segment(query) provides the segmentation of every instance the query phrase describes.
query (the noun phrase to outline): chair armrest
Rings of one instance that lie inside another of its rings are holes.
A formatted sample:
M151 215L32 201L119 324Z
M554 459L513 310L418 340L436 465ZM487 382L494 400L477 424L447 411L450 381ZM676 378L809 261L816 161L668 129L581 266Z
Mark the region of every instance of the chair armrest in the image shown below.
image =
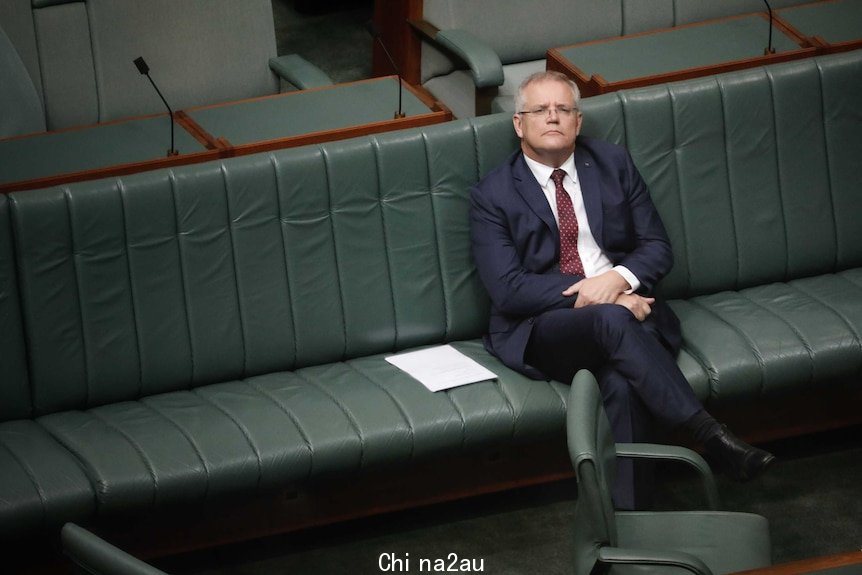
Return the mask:
M124 551L108 543L94 534L72 523L66 523L61 530L61 538L63 551L70 559L84 571L88 573L112 573L132 575L166 575L164 572L130 555Z
M652 550L610 547L603 547L598 550L598 560L604 563L635 565L653 565L672 566L685 569L696 575L712 575L711 569L699 558L687 553L674 551L656 551Z
M493 49L471 33L464 30L453 29L449 30L440 30L425 21L418 22L410 20L410 24L427 40L447 51L454 54L466 63L471 71L476 88L484 88L502 86L504 79L503 68L499 57Z
M302 57L296 54L290 54L271 58L269 61L269 66L272 71L282 79L286 80L299 89L305 89L333 85L332 79L322 70Z
M699 473L706 496L709 509L714 510L719 509L720 501L717 488L713 474L707 462L697 453L689 449L679 446L644 443L616 443L616 453L618 457L639 458L673 461L687 464Z

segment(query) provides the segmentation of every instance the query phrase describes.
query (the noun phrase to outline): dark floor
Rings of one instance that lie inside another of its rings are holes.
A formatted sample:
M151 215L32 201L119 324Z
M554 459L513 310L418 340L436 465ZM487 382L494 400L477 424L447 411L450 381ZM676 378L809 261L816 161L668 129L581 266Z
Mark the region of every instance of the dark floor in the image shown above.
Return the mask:
M278 55L295 53L321 68L336 82L345 82L371 77L373 40L366 27L366 23L371 20L373 13L373 0L325 0L321 2L304 1L298 5L294 0L272 0L276 31Z

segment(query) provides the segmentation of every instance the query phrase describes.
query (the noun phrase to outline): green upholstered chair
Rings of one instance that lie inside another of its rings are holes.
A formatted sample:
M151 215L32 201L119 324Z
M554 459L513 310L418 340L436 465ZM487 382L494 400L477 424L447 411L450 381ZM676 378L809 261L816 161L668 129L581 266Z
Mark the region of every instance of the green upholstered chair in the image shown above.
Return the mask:
M650 444L614 444L596 380L590 372L582 370L574 378L570 392L567 411L567 429L569 452L577 475L578 493L575 514L575 574L588 575L599 563L619 573L635 565L638 573L679 573L690 572L702 575L727 573L770 565L770 541L767 519L753 514L716 511L718 500L714 480L707 464L697 453L682 447ZM614 480L615 460L617 456L657 458L689 463L699 471L704 484L710 511L630 512L615 511L611 502L610 487Z
M134 557L114 546L87 530L73 523L66 523L62 529L61 536L63 551L75 565L79 572L95 575L165 575L164 572Z

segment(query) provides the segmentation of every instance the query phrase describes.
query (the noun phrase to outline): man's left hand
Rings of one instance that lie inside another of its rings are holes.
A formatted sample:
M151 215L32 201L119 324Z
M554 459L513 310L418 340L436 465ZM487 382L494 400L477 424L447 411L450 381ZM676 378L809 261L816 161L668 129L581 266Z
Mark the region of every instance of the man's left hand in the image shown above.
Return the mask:
M562 295L567 297L577 294L577 298L574 307L578 308L593 304L614 303L620 295L632 287L617 271L610 270L602 274L581 280L571 286L562 292Z

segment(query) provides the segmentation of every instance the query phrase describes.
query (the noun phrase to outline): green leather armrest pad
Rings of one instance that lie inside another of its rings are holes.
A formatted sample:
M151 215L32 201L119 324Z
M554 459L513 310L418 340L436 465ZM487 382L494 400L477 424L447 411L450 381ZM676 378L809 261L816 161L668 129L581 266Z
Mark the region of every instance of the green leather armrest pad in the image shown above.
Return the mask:
M71 560L85 571L93 573L111 573L135 575L165 575L164 572L141 561L90 532L73 523L66 523L61 530L61 539L64 552Z
M700 475L710 509L718 509L720 502L719 497L713 474L707 462L697 453L692 450L679 446L645 443L616 443L616 453L618 457L641 458L660 460L674 461L687 464L696 470Z
M711 571L703 561L691 554L667 550L658 551L643 549L634 549L607 547L601 547L599 551L599 560L606 563L636 565L658 565L680 567L698 575L712 575Z
M269 61L269 68L281 78L289 82L300 89L305 89L333 85L332 79L322 70L299 55L292 54L271 58Z
M434 39L442 46L462 58L470 67L476 87L481 88L502 85L504 78L502 64L498 55L488 46L470 33L462 30L440 30Z

